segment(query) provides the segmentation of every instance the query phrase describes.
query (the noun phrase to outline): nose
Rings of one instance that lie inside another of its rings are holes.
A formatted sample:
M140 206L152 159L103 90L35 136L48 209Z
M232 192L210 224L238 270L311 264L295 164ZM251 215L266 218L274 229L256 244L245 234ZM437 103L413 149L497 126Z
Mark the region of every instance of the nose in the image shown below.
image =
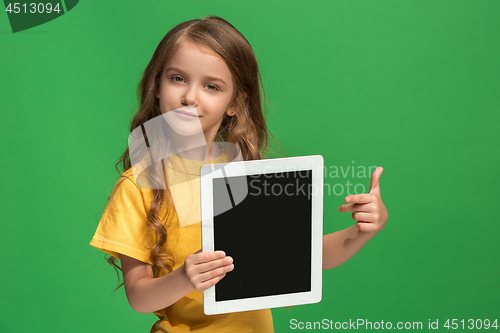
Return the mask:
M198 98L195 86L194 85L190 85L188 86L187 86L183 96L182 99L182 103L184 106L193 105L198 106Z

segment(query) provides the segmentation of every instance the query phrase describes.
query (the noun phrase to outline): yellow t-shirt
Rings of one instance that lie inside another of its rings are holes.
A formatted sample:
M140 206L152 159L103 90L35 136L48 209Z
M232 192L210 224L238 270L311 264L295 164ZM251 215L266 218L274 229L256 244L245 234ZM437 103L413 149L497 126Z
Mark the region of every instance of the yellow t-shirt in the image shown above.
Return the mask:
M122 254L150 264L149 250L146 244L147 230L146 219L152 197L151 191L140 187L136 184L133 172L129 169L125 171L115 185L111 198L106 207L90 245L95 247L119 259ZM215 315L205 315L203 311L203 294L198 291L194 291L172 305L154 313L160 318L152 327L151 332L169 332L173 333L196 332L202 333L207 332L241 332L274 332L272 317L270 309ZM181 226L175 208L165 224L167 231L167 243L164 251L172 254L175 262L173 269L180 268L187 256L201 249L201 222ZM198 179L200 166L211 162L183 159L195 184ZM214 163L227 162L222 154ZM159 276L169 273L161 270ZM170 168L167 177L171 176L172 168Z

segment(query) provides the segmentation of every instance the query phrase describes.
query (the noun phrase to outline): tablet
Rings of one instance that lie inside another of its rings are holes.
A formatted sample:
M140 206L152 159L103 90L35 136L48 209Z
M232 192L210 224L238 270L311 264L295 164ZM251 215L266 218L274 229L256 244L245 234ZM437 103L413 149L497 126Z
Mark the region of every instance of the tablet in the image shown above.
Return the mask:
M324 161L321 155L203 165L200 170L202 234L202 251L222 250L234 259L234 269L215 285L204 292L204 312L208 315L314 303L320 302L322 293L323 209L323 171Z

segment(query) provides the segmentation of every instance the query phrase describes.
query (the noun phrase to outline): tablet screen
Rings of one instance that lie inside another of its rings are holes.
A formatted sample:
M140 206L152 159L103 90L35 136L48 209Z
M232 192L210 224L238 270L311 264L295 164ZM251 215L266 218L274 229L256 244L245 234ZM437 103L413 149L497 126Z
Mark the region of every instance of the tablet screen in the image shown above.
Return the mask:
M321 155L260 160L242 161L205 165L200 168L202 235L203 252L221 250L234 259L234 270L228 273L218 283L203 292L204 312L208 315L316 303L321 300L322 286L323 214L323 189L324 161Z
M227 184L246 184L249 193L239 204L214 217L214 250L222 250L234 259L235 269L229 273L215 286L215 301L223 301L311 291L311 266L312 246L311 242L312 226L311 216L312 204L311 196L312 170L281 172L213 179L213 208L227 205L227 191L232 198L231 191L238 191ZM238 177L238 181L231 181Z

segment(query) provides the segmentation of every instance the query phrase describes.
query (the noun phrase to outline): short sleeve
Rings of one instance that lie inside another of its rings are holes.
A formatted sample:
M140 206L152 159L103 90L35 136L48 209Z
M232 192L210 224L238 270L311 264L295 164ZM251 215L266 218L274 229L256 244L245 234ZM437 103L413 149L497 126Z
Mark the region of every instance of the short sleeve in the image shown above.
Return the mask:
M96 231L90 243L90 245L111 255L120 260L120 253L125 255L150 264L149 251L145 244L147 232L147 209L145 203L144 196L140 189L131 178L122 175L115 185L110 199L102 216Z

